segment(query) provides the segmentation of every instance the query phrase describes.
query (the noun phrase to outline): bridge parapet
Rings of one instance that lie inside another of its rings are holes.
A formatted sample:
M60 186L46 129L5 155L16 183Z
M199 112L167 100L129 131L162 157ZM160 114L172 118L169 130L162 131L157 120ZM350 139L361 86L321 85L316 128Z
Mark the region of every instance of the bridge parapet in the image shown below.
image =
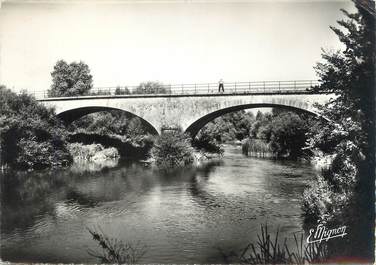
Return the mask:
M196 95L219 94L219 83L192 83L190 84L161 84L157 89L149 90L140 90L138 86L127 86L105 87L96 87L90 90L90 92L87 96L93 97L112 96L142 96L171 95ZM224 94L269 94L302 93L312 93L311 88L319 84L318 80L293 80L291 81L260 81L238 82L228 82L224 83ZM44 99L49 98L46 91L33 91L34 96L39 99ZM73 98L77 96L69 96Z

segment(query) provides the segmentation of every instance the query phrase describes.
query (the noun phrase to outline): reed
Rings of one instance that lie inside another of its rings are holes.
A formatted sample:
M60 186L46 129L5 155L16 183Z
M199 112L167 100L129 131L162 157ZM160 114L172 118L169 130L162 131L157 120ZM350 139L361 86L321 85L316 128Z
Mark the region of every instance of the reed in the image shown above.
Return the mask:
M101 260L101 263L120 264L132 264L136 263L145 255L146 251L146 246L141 244L138 242L134 243L124 242L115 238L110 238L104 234L100 227L96 229L91 229L87 228L89 232L93 237L94 240L98 243L102 250L102 253L99 253L92 250L88 250L88 254Z
M269 144L264 141L260 139L255 139L249 138L242 143L242 151L244 155L255 157L275 157L275 154L273 153L271 148Z
M261 226L261 235L257 235L258 239L256 243L250 243L242 250L239 258L241 263L252 264L296 264L319 263L325 262L328 258L328 251L325 243L305 244L303 232L299 237L294 234L294 249L288 246L286 237L281 244L279 238L279 230L278 228L274 238L273 239L266 224Z

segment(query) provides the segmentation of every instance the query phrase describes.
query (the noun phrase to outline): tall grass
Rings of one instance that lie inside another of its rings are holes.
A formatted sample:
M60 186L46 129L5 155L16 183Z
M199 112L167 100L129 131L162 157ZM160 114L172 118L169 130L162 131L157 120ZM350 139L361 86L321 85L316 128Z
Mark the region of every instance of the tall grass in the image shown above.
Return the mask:
M102 230L98 227L97 229L91 229L87 228L89 232L92 236L94 240L98 243L102 250L102 253L99 253L92 250L88 250L88 254L101 260L101 263L120 264L132 264L136 263L143 257L146 252L146 246L141 244L138 242L134 243L124 242L115 238L110 238L104 234Z
M249 138L242 143L242 151L244 155L255 157L275 157L275 154L273 153L271 148L269 144L264 141L260 139L255 139Z
M250 243L241 251L240 258L240 263L253 264L296 264L319 263L325 262L328 257L327 245L323 243L305 244L303 232L299 237L294 234L294 249L288 246L286 237L281 244L279 241L279 229L278 229L274 238L272 238L270 233L269 233L267 225L261 225L261 235L257 235L258 240L257 243Z

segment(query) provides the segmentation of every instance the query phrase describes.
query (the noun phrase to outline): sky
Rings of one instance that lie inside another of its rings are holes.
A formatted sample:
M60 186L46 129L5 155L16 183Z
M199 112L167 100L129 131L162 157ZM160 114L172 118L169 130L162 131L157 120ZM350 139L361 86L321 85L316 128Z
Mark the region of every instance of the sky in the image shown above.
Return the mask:
M333 32L329 29L329 25L336 25L336 21L342 17L340 7L353 12L353 4L349 1L241 1L237 2L225 1L132 1L48 1L36 0L32 1L11 0L2 2L0 10L0 83L16 91L23 89L31 91L46 91L51 85L51 72L57 60L62 59L68 62L82 61L88 64L96 87L135 85L141 82L151 80L169 84L217 82L221 77L226 82L272 80L308 80L317 78L313 67L321 58L321 48L332 49L340 49L341 45Z

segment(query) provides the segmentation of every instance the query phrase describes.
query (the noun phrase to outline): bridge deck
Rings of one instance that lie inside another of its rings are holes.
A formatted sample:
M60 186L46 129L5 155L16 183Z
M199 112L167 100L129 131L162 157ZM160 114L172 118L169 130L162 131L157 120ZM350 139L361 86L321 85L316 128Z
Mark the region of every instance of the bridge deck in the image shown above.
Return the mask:
M147 88L141 89L137 86L100 87L91 89L90 94L83 96L56 97L52 98L48 96L46 91L36 91L33 93L36 98L42 100L70 99L79 98L97 98L120 97L170 97L193 96L210 96L233 95L274 94L317 94L317 92L313 92L311 88L320 84L317 80L297 80L293 81L267 81L245 82L240 82L224 83L224 92L218 92L219 83L190 84L161 85L158 89L154 90Z

